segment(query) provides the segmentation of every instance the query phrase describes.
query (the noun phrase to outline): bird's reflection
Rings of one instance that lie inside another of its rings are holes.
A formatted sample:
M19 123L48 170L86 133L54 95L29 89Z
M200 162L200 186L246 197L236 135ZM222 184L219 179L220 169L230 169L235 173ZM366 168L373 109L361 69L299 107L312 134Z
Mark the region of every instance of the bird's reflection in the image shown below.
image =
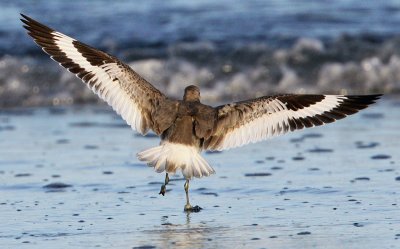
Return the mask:
M161 229L156 229L151 232L155 241L158 241L159 247L164 248L174 247L175 248L200 248L204 247L207 248L211 248L216 247L215 243L212 238L216 236L216 232L221 229L217 227L211 227L205 222L200 222L196 223L192 222L193 215L199 215L195 213L186 213L184 217L182 214L183 221L182 224L173 224L168 221L168 216L161 216Z

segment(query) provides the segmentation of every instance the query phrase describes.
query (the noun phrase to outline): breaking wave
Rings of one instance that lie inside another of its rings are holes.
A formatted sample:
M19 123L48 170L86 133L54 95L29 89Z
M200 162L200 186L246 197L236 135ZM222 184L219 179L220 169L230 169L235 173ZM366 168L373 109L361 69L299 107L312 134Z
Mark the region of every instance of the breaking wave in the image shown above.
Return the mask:
M153 58L130 61L128 57L124 58L133 69L168 95L175 98L181 98L184 87L192 83L202 88L202 98L209 102L228 101L277 93L328 93L335 94L396 93L400 92L400 38L396 37L377 42L369 37L357 36L343 36L329 43L313 38L300 38L288 48L274 48L265 43L237 44L228 48L221 48L210 42L181 43L169 46L166 50L166 55ZM0 107L72 104L77 103L94 103L100 101L76 77L43 56L29 57L5 55L0 58Z

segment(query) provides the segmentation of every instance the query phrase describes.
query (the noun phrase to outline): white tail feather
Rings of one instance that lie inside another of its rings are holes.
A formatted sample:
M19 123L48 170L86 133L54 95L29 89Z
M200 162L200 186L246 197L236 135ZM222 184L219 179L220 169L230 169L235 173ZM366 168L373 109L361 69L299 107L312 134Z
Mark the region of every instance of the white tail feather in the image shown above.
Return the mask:
M171 143L167 142L163 142L160 146L154 147L138 153L137 155L139 160L147 162L149 166L155 167L155 171L160 173L164 171L171 173L175 173L177 169L181 169L184 177L188 179L195 177L199 178L203 176L208 176L211 174L215 173L214 169L208 164L204 158L202 158L198 150L194 147L181 144Z

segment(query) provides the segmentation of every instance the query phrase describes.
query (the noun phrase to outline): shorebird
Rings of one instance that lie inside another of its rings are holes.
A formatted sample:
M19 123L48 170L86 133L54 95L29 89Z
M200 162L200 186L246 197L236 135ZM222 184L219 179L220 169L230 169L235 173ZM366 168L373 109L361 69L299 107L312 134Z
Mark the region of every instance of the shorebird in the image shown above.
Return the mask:
M321 95L287 94L268 96L213 107L201 103L200 89L196 86L191 85L185 88L182 100L175 100L166 96L128 66L115 57L87 45L64 34L50 28L21 13L24 27L37 44L59 64L78 77L95 93L106 102L135 130L144 136L150 129L162 139L159 146L137 153L138 159L145 162L157 172L166 172L164 183L161 187L160 194L164 195L169 181L168 173L175 173L180 170L186 180L184 186L186 197L185 211L200 211L198 206L192 207L189 201L189 181L194 177L198 178L211 175L216 172L199 153L204 150L224 150L264 140L268 138L301 129L318 126L338 120L355 113L376 101L382 95Z

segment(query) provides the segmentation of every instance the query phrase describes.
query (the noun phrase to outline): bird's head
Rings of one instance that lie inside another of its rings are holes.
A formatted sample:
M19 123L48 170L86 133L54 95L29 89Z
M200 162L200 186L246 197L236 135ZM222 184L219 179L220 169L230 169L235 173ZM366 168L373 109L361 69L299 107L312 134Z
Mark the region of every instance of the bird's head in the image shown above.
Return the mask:
M195 101L199 102L200 100L200 90L197 86L191 85L187 87L186 86L183 98L184 101Z

